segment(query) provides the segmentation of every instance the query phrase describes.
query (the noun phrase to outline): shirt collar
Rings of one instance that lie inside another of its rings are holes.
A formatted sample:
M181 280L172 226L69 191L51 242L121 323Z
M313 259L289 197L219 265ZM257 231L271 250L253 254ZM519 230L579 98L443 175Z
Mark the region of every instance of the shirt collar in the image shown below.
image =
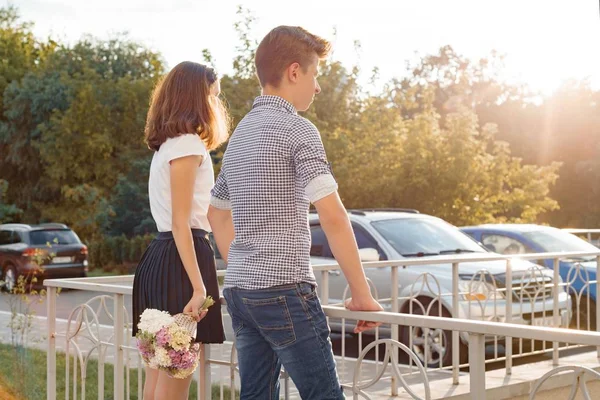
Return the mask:
M297 114L295 107L289 102L281 97L273 95L261 95L256 98L253 104L253 108L262 107L264 106L269 107L280 109L286 112L293 114Z

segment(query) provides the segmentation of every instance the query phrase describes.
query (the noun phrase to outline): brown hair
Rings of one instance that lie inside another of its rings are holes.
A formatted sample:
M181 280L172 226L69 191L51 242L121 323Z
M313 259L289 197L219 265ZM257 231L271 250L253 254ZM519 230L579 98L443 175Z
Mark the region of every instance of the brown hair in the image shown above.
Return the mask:
M218 97L211 95L211 86L217 82L217 75L213 69L198 63L186 61L175 66L156 86L152 95L145 128L145 141L150 149L157 151L168 138L173 138L186 133L197 133L205 143L207 148L211 150L217 147L227 139L230 123L230 119L226 109Z
M331 49L331 44L326 40L309 32L301 27L285 26L279 26L271 30L263 39L256 50L255 60L256 72L261 85L264 88L267 84L275 87L279 86L285 70L290 65L295 62L299 63L304 72L313 60L315 53L319 59L323 59L327 57Z

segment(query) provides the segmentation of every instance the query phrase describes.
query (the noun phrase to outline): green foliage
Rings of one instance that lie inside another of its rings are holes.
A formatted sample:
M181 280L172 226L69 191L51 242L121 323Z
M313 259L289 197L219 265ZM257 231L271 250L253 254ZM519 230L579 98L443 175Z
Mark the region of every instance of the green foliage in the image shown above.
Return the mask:
M408 66L405 75L387 82L381 90L360 86L360 66L347 67L335 60L323 63L319 82L323 90L305 116L315 123L320 131L347 207L413 207L459 224L512 221L521 222L552 221L559 225L590 226L600 223L600 207L595 199L600 190L598 175L600 147L599 93L585 83L567 85L555 95L534 104L526 87L505 84L499 78L504 58L492 52L489 58L473 61L462 56L448 45ZM0 121L0 167L5 184L0 182L0 219L28 222L58 221L70 224L89 245L95 268L108 268L137 262L146 247L138 237L156 231L148 206L147 181L151 154L142 141L149 96L155 82L165 72L161 56L121 34L103 42L88 36L71 45L35 39L30 24L21 22L14 8L1 8L0 13L0 53L9 61L2 65L0 88L4 106ZM251 108L254 99L260 92L253 62L257 41L252 33L256 18L247 10L239 6L235 26L238 37L231 74L222 76L220 88L236 125ZM217 174L226 145L211 153ZM210 50L201 52L208 63L213 62ZM117 237L112 245L106 242L105 235ZM373 69L371 81L377 81L378 71Z
M151 233L156 231L156 226L154 221L151 217L149 205L148 190L147 185L151 158L147 157L133 161L132 166L127 175L122 174L118 176L117 183L112 190L110 199L111 215L109 219L109 234L114 235L118 235L123 234L129 237L136 235L142 235Z
M3 361L0 365L1 384L12 392L16 394L15 398L30 400L46 400L46 351L30 349L28 353L27 372L17 370L13 367L19 356L15 348L5 344L0 344L0 357ZM93 358L88 361L86 373L86 399L98 399L98 384L99 368L97 360ZM65 399L65 382L66 358L64 353L57 353L57 399ZM107 363L104 366L104 394L106 399L114 398L113 394L114 382L113 364ZM138 370L133 368L129 370L130 388L130 400L138 400ZM221 388L216 383L212 388L212 399L230 398L230 390L227 386L223 388L223 398L220 394ZM190 387L189 400L197 399L197 385L193 383ZM70 357L71 375L74 358ZM239 391L235 391L235 398L239 400ZM78 382L77 392L81 394L81 388ZM27 380L23 385L22 380ZM73 389L70 387L71 394Z
M107 272L118 272L126 274L133 273L143 254L155 236L154 234L148 234L144 235L139 235L129 238L124 235L116 236L103 236L95 238L89 245L89 262L91 271L100 270Z
M22 221L35 223L52 220L70 224L86 242L109 230L114 211L110 203L120 175L126 176L139 160L148 160L149 153L143 142L143 131L150 93L156 81L165 72L160 55L151 51L121 35L103 42L87 36L71 46L53 42L43 43L37 42L31 32L31 25L19 23L15 9L0 9L0 38L9 38L0 45L0 52L8 57L8 64L14 72L3 74L0 86L4 100L4 108L0 122L0 166L2 178L12 183L4 201L24 210ZM148 218L150 210L145 210L142 227L132 227L130 235L149 231Z
M2 357L4 365L9 365L16 374L15 381L16 387L20 388L19 392L28 396L32 394L28 385L29 370L31 363L31 356L29 347L36 343L42 342L45 338L36 331L33 326L35 314L34 305L43 303L46 298L46 289L37 290L38 276L40 272L40 266L55 254L52 250L52 243L48 243L46 248L37 248L31 258L32 264L39 267L30 270L27 274L15 276L15 281L11 282L0 281L0 287L8 292L1 295L8 306L10 311L10 318L7 326L10 330L13 353L10 357ZM57 295L61 293L59 288Z
M6 204L6 195L9 185L7 181L0 179L0 224L13 221L19 218L24 211L13 204Z

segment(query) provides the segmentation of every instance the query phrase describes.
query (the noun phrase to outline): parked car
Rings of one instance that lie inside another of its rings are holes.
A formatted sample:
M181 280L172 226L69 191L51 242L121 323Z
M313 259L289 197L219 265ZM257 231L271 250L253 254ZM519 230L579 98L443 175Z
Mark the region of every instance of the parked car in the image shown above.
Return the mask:
M553 227L530 224L490 224L460 228L465 232L481 243L491 251L502 254L513 254L559 252L599 252L598 248L573 234ZM564 282L568 284L568 290L574 299L579 298L579 302L573 300L574 315L579 315L579 327L586 327L595 331L596 321L596 284L588 282L596 280L597 270L596 257L581 258L561 260L559 264L559 273ZM553 260L543 260L539 262L549 268L553 268ZM573 318L574 327L577 327L577 318Z
M596 247L600 248L600 229L582 229L564 228L563 231L574 234L590 243Z
M390 211L370 210L349 210L349 216L363 261L388 260L422 257L431 261L431 265L398 268L399 302L400 312L424 313L419 303L426 309L431 303L441 299L443 316L495 321L502 322L506 320L506 305L504 287L506 267L506 261L474 262L464 262L459 265L459 289L461 293L459 310L452 307L452 264L437 264L435 260L452 254L471 253L489 253L486 249L457 228L441 219L411 210ZM526 261L516 261L512 264L513 286L512 322L518 324L547 325L552 323L553 295L553 276L551 270ZM440 359L443 365L450 365L452 358L451 332L443 332L441 340L430 332L426 338L423 329L416 327L412 330L414 352L424 361L425 345L429 348L430 357L426 364L439 367ZM317 214L310 214L309 221L312 236L311 259L313 265L331 264L334 260ZM376 288L380 299L391 298L391 267L381 268L368 268L364 271ZM348 284L344 276L339 270L328 273L330 303L342 302ZM569 297L561 287L559 295L559 307L561 326L569 325L571 306ZM399 338L408 346L411 333L407 327L401 327ZM461 332L461 346L466 346L469 337ZM332 322L331 330L341 330L341 323ZM431 307L430 315L438 315L439 307ZM321 274L316 272L317 282L321 284ZM389 302L383 304L385 309L390 310ZM467 354L466 349L460 351L461 357ZM491 336L485 339L492 342L495 338ZM425 285L424 273L428 273Z
M226 268L226 264L221 255L213 235L212 233L213 232L209 233L209 239L211 243L214 252L215 258L216 269L219 270L225 270Z
M6 224L0 225L0 266L5 290L11 291L17 283L19 276L23 276L29 283L33 277L37 277L39 285L46 278L57 278L86 277L88 270L88 249L81 241L75 232L65 225L56 223L47 223L38 225L16 224Z

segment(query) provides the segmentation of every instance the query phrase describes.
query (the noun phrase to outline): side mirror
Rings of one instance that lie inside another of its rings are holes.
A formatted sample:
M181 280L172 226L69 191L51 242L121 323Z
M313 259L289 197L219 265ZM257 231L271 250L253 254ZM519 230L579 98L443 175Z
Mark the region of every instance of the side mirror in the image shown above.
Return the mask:
M380 255L376 249L372 248L361 248L363 249L359 249L359 254L361 261L367 262L372 261L379 261L380 259Z

